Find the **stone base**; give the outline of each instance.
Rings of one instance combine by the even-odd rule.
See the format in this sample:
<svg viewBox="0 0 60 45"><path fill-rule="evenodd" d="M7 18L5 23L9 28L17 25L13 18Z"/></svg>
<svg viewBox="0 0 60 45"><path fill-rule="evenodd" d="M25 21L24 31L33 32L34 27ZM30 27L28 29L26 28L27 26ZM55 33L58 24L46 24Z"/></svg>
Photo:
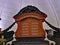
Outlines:
<svg viewBox="0 0 60 45"><path fill-rule="evenodd" d="M21 38L17 38L17 41L13 42L12 45L49 45L49 44L46 40L45 42L43 38L35 37L23 37Z"/></svg>

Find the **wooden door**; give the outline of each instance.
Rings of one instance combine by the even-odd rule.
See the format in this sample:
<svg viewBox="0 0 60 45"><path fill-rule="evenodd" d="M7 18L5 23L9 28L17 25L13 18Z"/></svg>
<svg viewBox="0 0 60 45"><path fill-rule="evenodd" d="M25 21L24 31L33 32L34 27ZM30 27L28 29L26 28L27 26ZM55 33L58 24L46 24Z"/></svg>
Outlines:
<svg viewBox="0 0 60 45"><path fill-rule="evenodd" d="M39 29L40 31L39 25L39 21L37 19L31 18L26 18L28 19L23 19L25 20L21 21L22 30L21 28L21 36L24 36L22 37L26 36L30 37L31 36L39 36L40 34Z"/></svg>

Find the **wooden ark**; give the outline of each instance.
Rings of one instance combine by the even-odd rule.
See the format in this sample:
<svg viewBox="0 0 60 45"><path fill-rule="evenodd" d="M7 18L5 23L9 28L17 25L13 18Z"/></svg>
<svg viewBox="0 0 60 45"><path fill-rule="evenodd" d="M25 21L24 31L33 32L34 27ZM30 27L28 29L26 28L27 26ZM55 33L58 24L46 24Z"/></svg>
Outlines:
<svg viewBox="0 0 60 45"><path fill-rule="evenodd" d="M13 42L12 45L49 45L49 43L48 42L44 40L45 34L45 30L43 28L43 23L45 19L47 16L47 15L36 8L37 7L31 6L26 6L28 7L24 7L24 8L20 10L20 12L13 17L18 25L17 29L15 33L16 39L18 41Z"/></svg>

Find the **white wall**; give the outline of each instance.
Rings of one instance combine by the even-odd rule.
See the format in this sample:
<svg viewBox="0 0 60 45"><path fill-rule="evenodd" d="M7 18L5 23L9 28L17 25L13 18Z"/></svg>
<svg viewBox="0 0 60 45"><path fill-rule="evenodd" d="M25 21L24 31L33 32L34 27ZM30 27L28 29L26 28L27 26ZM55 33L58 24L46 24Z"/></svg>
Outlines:
<svg viewBox="0 0 60 45"><path fill-rule="evenodd" d="M2 19L0 22L0 26L2 29L3 31L5 29L14 22L14 19L12 17L19 12L20 9L28 5L32 5L37 7L38 8L43 12L47 14L48 17L45 19L48 21L53 25L57 27L60 27L60 20L59 22L60 16L59 17L60 13L60 8L59 10L60 6L59 7L60 3L59 0L0 0L0 16ZM15 26L10 30L14 30L15 31L17 27L17 24L15 24ZM44 28L50 29L49 28L44 22Z"/></svg>

